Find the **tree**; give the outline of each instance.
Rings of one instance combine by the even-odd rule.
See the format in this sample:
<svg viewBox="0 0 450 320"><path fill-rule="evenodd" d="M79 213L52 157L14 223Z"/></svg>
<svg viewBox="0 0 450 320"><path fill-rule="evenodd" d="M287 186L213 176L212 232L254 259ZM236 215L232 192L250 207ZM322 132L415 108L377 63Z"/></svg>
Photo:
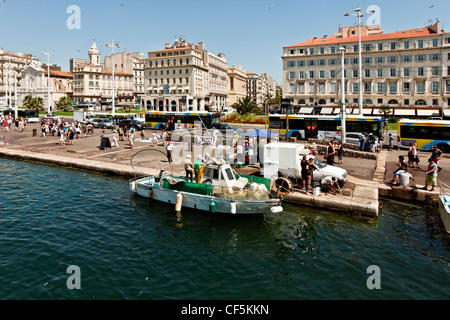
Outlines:
<svg viewBox="0 0 450 320"><path fill-rule="evenodd" d="M74 110L71 98L67 97L61 97L56 105L59 110L63 110L66 112L70 112L74 111Z"/></svg>
<svg viewBox="0 0 450 320"><path fill-rule="evenodd" d="M247 96L248 97L242 98L236 103L233 106L239 114L244 115L252 113L260 114L261 110L253 99Z"/></svg>
<svg viewBox="0 0 450 320"><path fill-rule="evenodd" d="M391 110L390 106L386 105L382 105L381 107L380 105L379 112L382 113L383 113L385 118L389 114L391 114Z"/></svg>
<svg viewBox="0 0 450 320"><path fill-rule="evenodd" d="M31 104L30 108L39 110L43 110L44 108L44 101L42 97L36 97L31 99Z"/></svg>
<svg viewBox="0 0 450 320"><path fill-rule="evenodd" d="M274 98L270 98L270 104L273 105L281 105L281 96L278 90L276 90L276 93Z"/></svg>
<svg viewBox="0 0 450 320"><path fill-rule="evenodd" d="M31 108L32 104L33 97L30 95L26 95L23 100L23 106L26 108Z"/></svg>

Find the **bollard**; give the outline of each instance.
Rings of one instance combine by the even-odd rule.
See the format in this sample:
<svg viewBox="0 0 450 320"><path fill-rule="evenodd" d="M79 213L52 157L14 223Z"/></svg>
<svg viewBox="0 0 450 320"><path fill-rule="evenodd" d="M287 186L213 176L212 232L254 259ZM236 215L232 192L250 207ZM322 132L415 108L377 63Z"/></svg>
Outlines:
<svg viewBox="0 0 450 320"><path fill-rule="evenodd" d="M33 131L32 136L35 137L37 136L37 129L33 129Z"/></svg>

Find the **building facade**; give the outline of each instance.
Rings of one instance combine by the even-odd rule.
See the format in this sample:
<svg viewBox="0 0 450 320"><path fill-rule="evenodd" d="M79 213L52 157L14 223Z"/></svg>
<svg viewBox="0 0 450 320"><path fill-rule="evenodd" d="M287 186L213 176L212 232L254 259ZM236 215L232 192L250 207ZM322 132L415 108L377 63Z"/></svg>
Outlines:
<svg viewBox="0 0 450 320"><path fill-rule="evenodd" d="M228 68L228 94L230 107L236 103L241 99L245 98L247 95L247 72L241 68L243 67L239 65L237 68L234 64L233 66Z"/></svg>
<svg viewBox="0 0 450 320"><path fill-rule="evenodd" d="M79 106L86 105L94 105L97 110L108 110L112 108L113 86L113 82L112 71L103 69L100 59L100 54L94 42L89 52L89 59L87 64L79 66L73 68L73 99ZM115 102L116 108L131 108L134 104L134 78L132 73L116 72L114 74Z"/></svg>
<svg viewBox="0 0 450 320"><path fill-rule="evenodd" d="M134 98L133 102L134 106L144 108L145 85L144 68L145 63L143 54L139 53L132 53L122 52L114 55L114 65L115 71L122 73L131 74L133 75L134 90ZM104 69L111 71L112 69L112 57L107 55L104 59Z"/></svg>
<svg viewBox="0 0 450 320"><path fill-rule="evenodd" d="M447 108L450 101L449 51L450 47L450 34L440 29L440 22L436 24L421 28L391 33L386 33L377 26L361 26L362 56L362 89L359 84L359 42L358 27L340 28L339 32L330 37L315 38L283 48L283 97L291 100L293 105L301 107L339 106L341 99L341 89L345 90L346 105L357 106L359 102L359 89L363 92L364 106L375 106L388 105L392 107L411 107L422 106ZM344 52L344 69L345 87L341 88L342 60L341 47Z"/></svg>
<svg viewBox="0 0 450 320"><path fill-rule="evenodd" d="M192 44L181 38L175 41L173 45L166 43L164 49L155 51L148 52L148 58L145 59L145 65L144 69L146 89L147 89L145 98L147 109L158 111L171 111L175 112L194 111L206 111L209 95L208 87L209 83L208 52L205 50L203 42L199 42L198 45Z"/></svg>
<svg viewBox="0 0 450 320"><path fill-rule="evenodd" d="M39 68L42 64L39 59L29 54L15 53L5 51L0 48L0 106L4 107L9 105L11 99L11 106L15 105L14 96L15 88L21 87L22 83L22 71L27 67L32 64Z"/></svg>
<svg viewBox="0 0 450 320"><path fill-rule="evenodd" d="M227 61L225 55L222 53L215 55L209 52L208 53L208 87L209 91L207 97L207 102L210 111L214 111L221 112L224 108L229 106L228 101L228 70Z"/></svg>

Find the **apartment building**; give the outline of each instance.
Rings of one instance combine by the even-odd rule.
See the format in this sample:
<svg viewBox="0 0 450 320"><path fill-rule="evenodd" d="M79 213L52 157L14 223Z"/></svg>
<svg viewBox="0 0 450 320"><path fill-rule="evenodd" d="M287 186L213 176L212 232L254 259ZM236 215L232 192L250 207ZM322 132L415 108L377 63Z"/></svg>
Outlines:
<svg viewBox="0 0 450 320"><path fill-rule="evenodd" d="M9 101L11 96L11 105L14 105L14 93L15 87L20 87L22 83L22 72L25 68L33 63L34 65L38 66L42 65L39 59L29 54L24 54L20 52L16 53L10 52L0 49L0 105L3 106L9 105Z"/></svg>
<svg viewBox="0 0 450 320"><path fill-rule="evenodd" d="M145 88L144 65L145 65L144 56L142 53L135 52L133 53L122 52L114 55L114 65L115 71L128 74L133 74L134 90L134 97L133 104L140 107L145 108L144 98L145 94ZM104 69L112 71L112 56L105 56L104 61Z"/></svg>
<svg viewBox="0 0 450 320"><path fill-rule="evenodd" d="M340 48L344 48L344 59L345 95L347 105L358 106L360 89L363 93L364 106L375 106L388 105L392 107L411 107L422 106L447 108L450 102L450 34L441 30L439 21L436 24L421 28L390 33L386 33L377 26L361 26L362 60L362 89L359 84L359 40L358 27L350 27L340 28L338 33L328 36L318 37L283 48L283 97L291 100L293 105L298 107L307 106L313 107L328 106L338 106L341 100L341 84L342 56Z"/></svg>
<svg viewBox="0 0 450 320"><path fill-rule="evenodd" d="M81 105L85 104L94 105L99 110L110 109L112 105L113 89L113 82L112 71L103 69L100 59L100 54L94 42L89 52L89 59L87 64L79 66L73 68L73 101ZM133 107L135 97L134 92L134 76L132 73L116 72L114 74L115 102L116 108Z"/></svg>
<svg viewBox="0 0 450 320"><path fill-rule="evenodd" d="M166 43L164 49L148 52L148 58L145 59L145 65L144 69L146 89L145 101L147 109L159 111L205 111L209 100L209 55L204 46L204 42L200 42L196 45L188 42L185 39L181 38L172 44Z"/></svg>
<svg viewBox="0 0 450 320"><path fill-rule="evenodd" d="M233 65L233 66L228 68L228 89L229 103L231 106L247 96L247 72L241 68L243 66L238 66Z"/></svg>
<svg viewBox="0 0 450 320"><path fill-rule="evenodd" d="M208 53L208 80L209 84L208 87L209 91L206 99L210 111L222 111L224 108L229 106L228 101L228 70L227 61L225 55L222 53L215 55L209 52Z"/></svg>
<svg viewBox="0 0 450 320"><path fill-rule="evenodd" d="M246 86L247 92L247 96L251 97L257 104L260 108L264 108L265 101L269 98L274 98L276 94L277 83L266 73L264 73L260 76L254 73L249 73L248 71L247 76Z"/></svg>

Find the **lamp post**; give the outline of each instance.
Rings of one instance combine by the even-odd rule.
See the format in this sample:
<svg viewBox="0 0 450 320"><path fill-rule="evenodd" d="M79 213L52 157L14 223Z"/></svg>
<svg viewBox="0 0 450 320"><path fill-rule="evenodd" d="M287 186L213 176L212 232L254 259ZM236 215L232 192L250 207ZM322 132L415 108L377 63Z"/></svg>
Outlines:
<svg viewBox="0 0 450 320"><path fill-rule="evenodd" d="M115 73L114 54L114 48L120 48L120 46L118 42L114 42L114 39L111 44L108 44L107 42L106 46L111 48L112 50L112 116L114 119L115 115Z"/></svg>
<svg viewBox="0 0 450 320"><path fill-rule="evenodd" d="M56 54L48 50L47 52L42 52L40 53L47 56L48 78L48 113L50 114L52 112L50 92L50 56L55 56Z"/></svg>
<svg viewBox="0 0 450 320"><path fill-rule="evenodd" d="M373 13L376 11L372 10L368 11L363 11L359 5L357 9L353 10L356 12L352 13L346 13L345 16L357 16L358 18L358 31L359 43L358 47L359 57L359 107L359 115L362 116L363 112L362 113L363 103L363 94L362 69L362 50L361 29L361 19L365 14L369 13Z"/></svg>
<svg viewBox="0 0 450 320"><path fill-rule="evenodd" d="M342 143L346 143L346 118L345 97L345 47L341 47L339 50L341 53L341 84L341 139Z"/></svg>

